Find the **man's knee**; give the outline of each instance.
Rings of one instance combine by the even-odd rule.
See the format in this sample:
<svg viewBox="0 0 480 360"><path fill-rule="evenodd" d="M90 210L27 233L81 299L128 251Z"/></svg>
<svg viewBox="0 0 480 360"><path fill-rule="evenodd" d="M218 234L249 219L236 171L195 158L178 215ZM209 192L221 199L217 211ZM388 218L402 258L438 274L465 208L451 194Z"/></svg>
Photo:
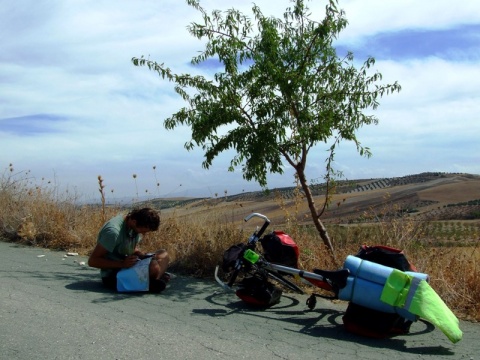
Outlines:
<svg viewBox="0 0 480 360"><path fill-rule="evenodd" d="M165 273L169 264L169 257L167 252L163 250L164 251L156 252L150 263L149 274L150 272L150 277L154 279L157 279Z"/></svg>
<svg viewBox="0 0 480 360"><path fill-rule="evenodd" d="M162 263L162 265L166 263L168 265L170 259L169 258L168 252L165 250L163 249L156 252L154 258L157 262Z"/></svg>

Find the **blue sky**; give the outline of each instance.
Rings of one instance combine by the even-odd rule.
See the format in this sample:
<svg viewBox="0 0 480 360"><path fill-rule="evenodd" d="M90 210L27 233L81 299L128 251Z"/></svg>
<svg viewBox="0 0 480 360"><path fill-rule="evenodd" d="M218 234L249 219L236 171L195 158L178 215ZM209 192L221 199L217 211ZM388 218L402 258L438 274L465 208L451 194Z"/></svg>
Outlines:
<svg viewBox="0 0 480 360"><path fill-rule="evenodd" d="M232 153L221 154L210 170L201 169L203 154L200 149L188 152L182 147L190 138L189 130L183 127L170 132L163 128L163 120L184 105L172 90L173 86L145 68L134 67L129 59L144 55L164 63L178 73L193 72L189 60L203 49L202 43L188 34L186 24L200 20L199 14L180 0L125 0L114 2L105 0L51 1L28 0L14 1L0 0L0 36L3 42L0 57L0 171L5 172L11 162L16 172L28 171L38 181L51 178L51 186L77 193L88 200L98 198L97 175L103 176L108 199L179 194L190 196L234 193L259 189L258 184L244 181L240 170L230 174L227 170ZM349 179L402 176L427 171L480 173L480 3L475 0L465 0L454 4L443 0L410 1L349 0L339 2L339 7L345 10L349 24L337 40L338 51L352 51L357 61L362 62L369 56L376 57L375 69L382 73L384 83L400 82L402 92L383 98L375 114L380 121L378 125L360 129L358 139L374 153L372 159L361 158L351 143L341 143L334 166ZM307 177L313 179L323 177L325 149L319 146L310 155ZM200 3L208 10L236 7L250 15L251 1L207 0ZM265 15L279 16L290 3L286 0L258 0L257 4ZM287 166L284 176L270 176L269 187L292 186L293 172ZM324 1L308 2L314 18L323 19Z"/></svg>

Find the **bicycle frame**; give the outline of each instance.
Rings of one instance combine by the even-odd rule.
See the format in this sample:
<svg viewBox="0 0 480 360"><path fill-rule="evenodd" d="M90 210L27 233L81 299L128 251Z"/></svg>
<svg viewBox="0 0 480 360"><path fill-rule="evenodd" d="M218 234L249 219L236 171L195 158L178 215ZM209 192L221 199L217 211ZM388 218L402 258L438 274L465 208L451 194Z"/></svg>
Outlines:
<svg viewBox="0 0 480 360"><path fill-rule="evenodd" d="M235 291L233 288L233 284L245 261L249 261L256 266L274 275L278 275L281 279L283 274L287 274L291 275L307 284L315 286L334 293L336 295L331 298L337 298L339 289L345 286L349 271L345 269L337 271L325 271L316 269L312 272L285 266L269 262L263 259L259 259L258 253L256 258L258 261L253 262L242 254L243 258L237 259L234 268L234 273L227 284L222 281L218 275L219 266L216 267L214 276L216 281L223 289ZM260 230L256 230L249 238L247 244L247 248L252 252L255 248L257 243L270 223L270 220L264 215L257 213L253 213L244 218L245 223L254 217L258 217L264 220L264 223Z"/></svg>
<svg viewBox="0 0 480 360"><path fill-rule="evenodd" d="M333 291L333 287L329 284L324 276L311 272L303 270L292 268L281 265L275 264L262 260L256 265L262 268L272 272L279 272L286 273L295 277L306 280L309 283L313 285L329 291ZM220 279L218 275L219 266L217 266L214 273L215 279L220 286L225 289L234 291L234 289Z"/></svg>

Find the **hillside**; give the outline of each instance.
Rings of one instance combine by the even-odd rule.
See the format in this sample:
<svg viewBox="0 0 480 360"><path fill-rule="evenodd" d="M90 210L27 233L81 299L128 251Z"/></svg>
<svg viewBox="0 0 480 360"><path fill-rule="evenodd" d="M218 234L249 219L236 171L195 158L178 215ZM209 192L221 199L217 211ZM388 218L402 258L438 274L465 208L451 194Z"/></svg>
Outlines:
<svg viewBox="0 0 480 360"><path fill-rule="evenodd" d="M323 222L352 223L362 221L364 212L382 213L386 206L422 219L439 220L463 220L480 219L480 176L476 175L455 173L423 173L395 178L363 179L338 182L336 193L333 197L330 205L322 216ZM267 193L259 191L239 194L216 198L166 199L158 199L151 201L155 206L161 208L164 213L181 210L180 214L191 215L200 212L211 211L215 208L226 212L232 220L240 220L251 212L260 212L266 214L272 219L285 217L283 209L287 208L291 213L295 207L294 187L274 189ZM311 188L315 195L317 206L323 204L324 198L324 184L320 184ZM298 216L300 220L308 217L308 210L304 200L298 206Z"/></svg>

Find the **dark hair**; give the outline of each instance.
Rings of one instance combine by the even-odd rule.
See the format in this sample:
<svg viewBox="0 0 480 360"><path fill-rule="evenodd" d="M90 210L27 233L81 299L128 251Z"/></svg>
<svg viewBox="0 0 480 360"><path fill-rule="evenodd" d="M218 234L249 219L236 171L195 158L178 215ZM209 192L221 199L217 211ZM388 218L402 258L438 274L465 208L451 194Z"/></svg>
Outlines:
<svg viewBox="0 0 480 360"><path fill-rule="evenodd" d="M145 207L146 208L136 209L128 213L127 218L129 218L136 221L136 225L139 227L147 228L152 231L158 230L160 223L160 218L159 213L155 210L151 208Z"/></svg>

